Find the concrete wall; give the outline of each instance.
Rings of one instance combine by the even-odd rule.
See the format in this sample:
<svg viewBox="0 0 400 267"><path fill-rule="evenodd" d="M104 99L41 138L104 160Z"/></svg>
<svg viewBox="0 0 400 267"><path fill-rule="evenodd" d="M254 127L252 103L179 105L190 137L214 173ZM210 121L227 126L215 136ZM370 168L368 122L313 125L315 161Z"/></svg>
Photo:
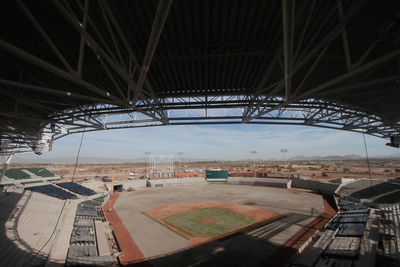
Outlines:
<svg viewBox="0 0 400 267"><path fill-rule="evenodd" d="M142 180L134 180L120 181L115 182L115 185L119 185L121 184L123 185L123 189L126 190L129 188L142 188L146 187L146 180L144 179L140 179ZM111 186L111 183L110 184Z"/></svg>
<svg viewBox="0 0 400 267"><path fill-rule="evenodd" d="M267 186L283 188L290 188L291 186L291 180L287 179L283 179L265 178L257 178L237 177L229 177L227 183L230 184L242 185L261 186Z"/></svg>
<svg viewBox="0 0 400 267"><path fill-rule="evenodd" d="M312 180L293 179L292 182L292 187L296 188L307 189L305 190L310 190L317 193L330 195L334 195L335 191L339 186L338 184L325 183L313 180Z"/></svg>
<svg viewBox="0 0 400 267"><path fill-rule="evenodd" d="M202 184L206 184L206 182L204 178L174 178L170 179L162 179L148 180L147 185L149 187L159 187L174 186L189 185Z"/></svg>

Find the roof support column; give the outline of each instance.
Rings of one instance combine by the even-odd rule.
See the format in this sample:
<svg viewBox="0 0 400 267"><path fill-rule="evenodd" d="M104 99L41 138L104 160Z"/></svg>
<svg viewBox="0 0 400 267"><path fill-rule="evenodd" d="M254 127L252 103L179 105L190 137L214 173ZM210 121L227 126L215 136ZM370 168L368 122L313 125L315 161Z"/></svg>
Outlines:
<svg viewBox="0 0 400 267"><path fill-rule="evenodd" d="M81 27L82 27L81 32L81 36L80 49L78 63L78 68L77 72L79 77L83 76L82 75L83 62L85 45L86 42L84 33L86 30L87 24L88 12L89 0L85 0L85 4L84 9L83 19Z"/></svg>
<svg viewBox="0 0 400 267"><path fill-rule="evenodd" d="M161 34L166 20L169 12L170 7L172 3L172 0L159 0L159 2L155 16L153 22L152 28L147 45L140 73L135 92L133 101L133 105L135 105L141 92L144 83L151 63Z"/></svg>
<svg viewBox="0 0 400 267"><path fill-rule="evenodd" d="M282 3L283 30L284 59L285 77L285 97L287 102L291 97L292 78L293 60L293 49L294 27L295 5L295 0L283 0Z"/></svg>
<svg viewBox="0 0 400 267"><path fill-rule="evenodd" d="M337 1L337 5L339 16L340 22L343 23L342 27L342 39L345 57L347 70L349 71L351 67L351 59L349 50L349 46L348 42L347 35L345 27L343 9L341 0L339 0Z"/></svg>

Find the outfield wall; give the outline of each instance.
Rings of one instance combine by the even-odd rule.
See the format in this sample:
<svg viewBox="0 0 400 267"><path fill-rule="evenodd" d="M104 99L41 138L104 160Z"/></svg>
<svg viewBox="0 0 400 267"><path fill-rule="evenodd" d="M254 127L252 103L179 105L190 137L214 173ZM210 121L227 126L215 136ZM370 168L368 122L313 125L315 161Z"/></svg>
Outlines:
<svg viewBox="0 0 400 267"><path fill-rule="evenodd" d="M152 179L147 181L147 187L166 187L173 186L192 185L205 184L207 183L205 179L203 178L172 178L170 179Z"/></svg>
<svg viewBox="0 0 400 267"><path fill-rule="evenodd" d="M284 188L290 188L291 186L291 180L289 179L284 179L264 178L257 178L237 177L229 177L227 181L228 184L242 185L261 186L266 186Z"/></svg>

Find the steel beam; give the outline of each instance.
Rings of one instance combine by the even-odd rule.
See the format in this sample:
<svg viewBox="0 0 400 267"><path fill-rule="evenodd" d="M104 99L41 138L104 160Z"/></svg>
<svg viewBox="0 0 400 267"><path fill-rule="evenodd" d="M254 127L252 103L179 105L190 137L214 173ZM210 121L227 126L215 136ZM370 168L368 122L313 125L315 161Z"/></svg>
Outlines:
<svg viewBox="0 0 400 267"><path fill-rule="evenodd" d="M285 97L288 101L291 97L292 78L293 58L293 49L294 27L295 5L294 0L283 0L282 3L283 30L283 35L284 57L285 81Z"/></svg>
<svg viewBox="0 0 400 267"><path fill-rule="evenodd" d="M0 77L0 84L8 85L9 86L23 88L27 90L30 90L38 92L42 92L51 95L76 99L87 101L90 101L90 103L103 103L107 102L109 103L113 103L113 102L106 99L87 96L76 93L61 91L54 89L24 83L18 82L2 79Z"/></svg>
<svg viewBox="0 0 400 267"><path fill-rule="evenodd" d="M164 27L165 22L167 18L171 4L172 4L172 0L159 0L159 2L155 16L153 22L152 28L147 45L138 81L136 87L135 94L133 100L133 105L135 105L141 93L142 87L146 79L147 73L149 69L161 34Z"/></svg>
<svg viewBox="0 0 400 267"><path fill-rule="evenodd" d="M3 50L7 51L15 56L52 73L67 80L85 88L91 91L96 93L101 96L104 96L114 101L114 103L119 104L125 105L125 103L121 100L107 92L83 80L75 75L69 73L31 54L7 42L0 38L0 46Z"/></svg>
<svg viewBox="0 0 400 267"><path fill-rule="evenodd" d="M81 28L81 37L79 53L78 64L77 72L79 77L83 76L82 75L83 63L85 46L86 42L84 32L86 32L86 31L88 16L89 0L85 0L84 11Z"/></svg>
<svg viewBox="0 0 400 267"><path fill-rule="evenodd" d="M385 55L366 64L355 69L354 68L350 71L333 79L314 88L308 91L297 97L295 98L299 99L303 99L309 97L311 97L317 93L327 88L346 80L381 65L395 58L400 56L400 49L397 49L388 54Z"/></svg>
<svg viewBox="0 0 400 267"><path fill-rule="evenodd" d="M342 36L342 40L344 51L345 58L347 70L349 71L351 67L351 59L350 54L348 41L345 24L344 21L344 16L343 12L342 1L341 0L337 0L337 7L340 21L343 23Z"/></svg>
<svg viewBox="0 0 400 267"><path fill-rule="evenodd" d="M40 25L35 18L22 2L21 0L17 0L17 3L26 16L27 16L38 31L42 37L47 43L61 62L70 73L71 73L75 72L73 70L67 61L49 37L44 30Z"/></svg>

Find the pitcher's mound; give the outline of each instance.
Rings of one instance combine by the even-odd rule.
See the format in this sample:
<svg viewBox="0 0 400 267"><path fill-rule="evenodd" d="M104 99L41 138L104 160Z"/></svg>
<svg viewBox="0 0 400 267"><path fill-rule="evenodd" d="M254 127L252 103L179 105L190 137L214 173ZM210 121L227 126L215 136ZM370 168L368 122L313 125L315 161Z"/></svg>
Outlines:
<svg viewBox="0 0 400 267"><path fill-rule="evenodd" d="M202 218L202 222L203 222L208 224L209 223L215 223L216 221L216 219L211 217L207 217L209 218Z"/></svg>
<svg viewBox="0 0 400 267"><path fill-rule="evenodd" d="M280 216L278 213L253 206L230 203L212 202L199 202L195 203L185 203L173 204L152 209L145 212L144 213L186 238L191 240L192 244L225 237L232 234L268 221L272 219Z"/></svg>

